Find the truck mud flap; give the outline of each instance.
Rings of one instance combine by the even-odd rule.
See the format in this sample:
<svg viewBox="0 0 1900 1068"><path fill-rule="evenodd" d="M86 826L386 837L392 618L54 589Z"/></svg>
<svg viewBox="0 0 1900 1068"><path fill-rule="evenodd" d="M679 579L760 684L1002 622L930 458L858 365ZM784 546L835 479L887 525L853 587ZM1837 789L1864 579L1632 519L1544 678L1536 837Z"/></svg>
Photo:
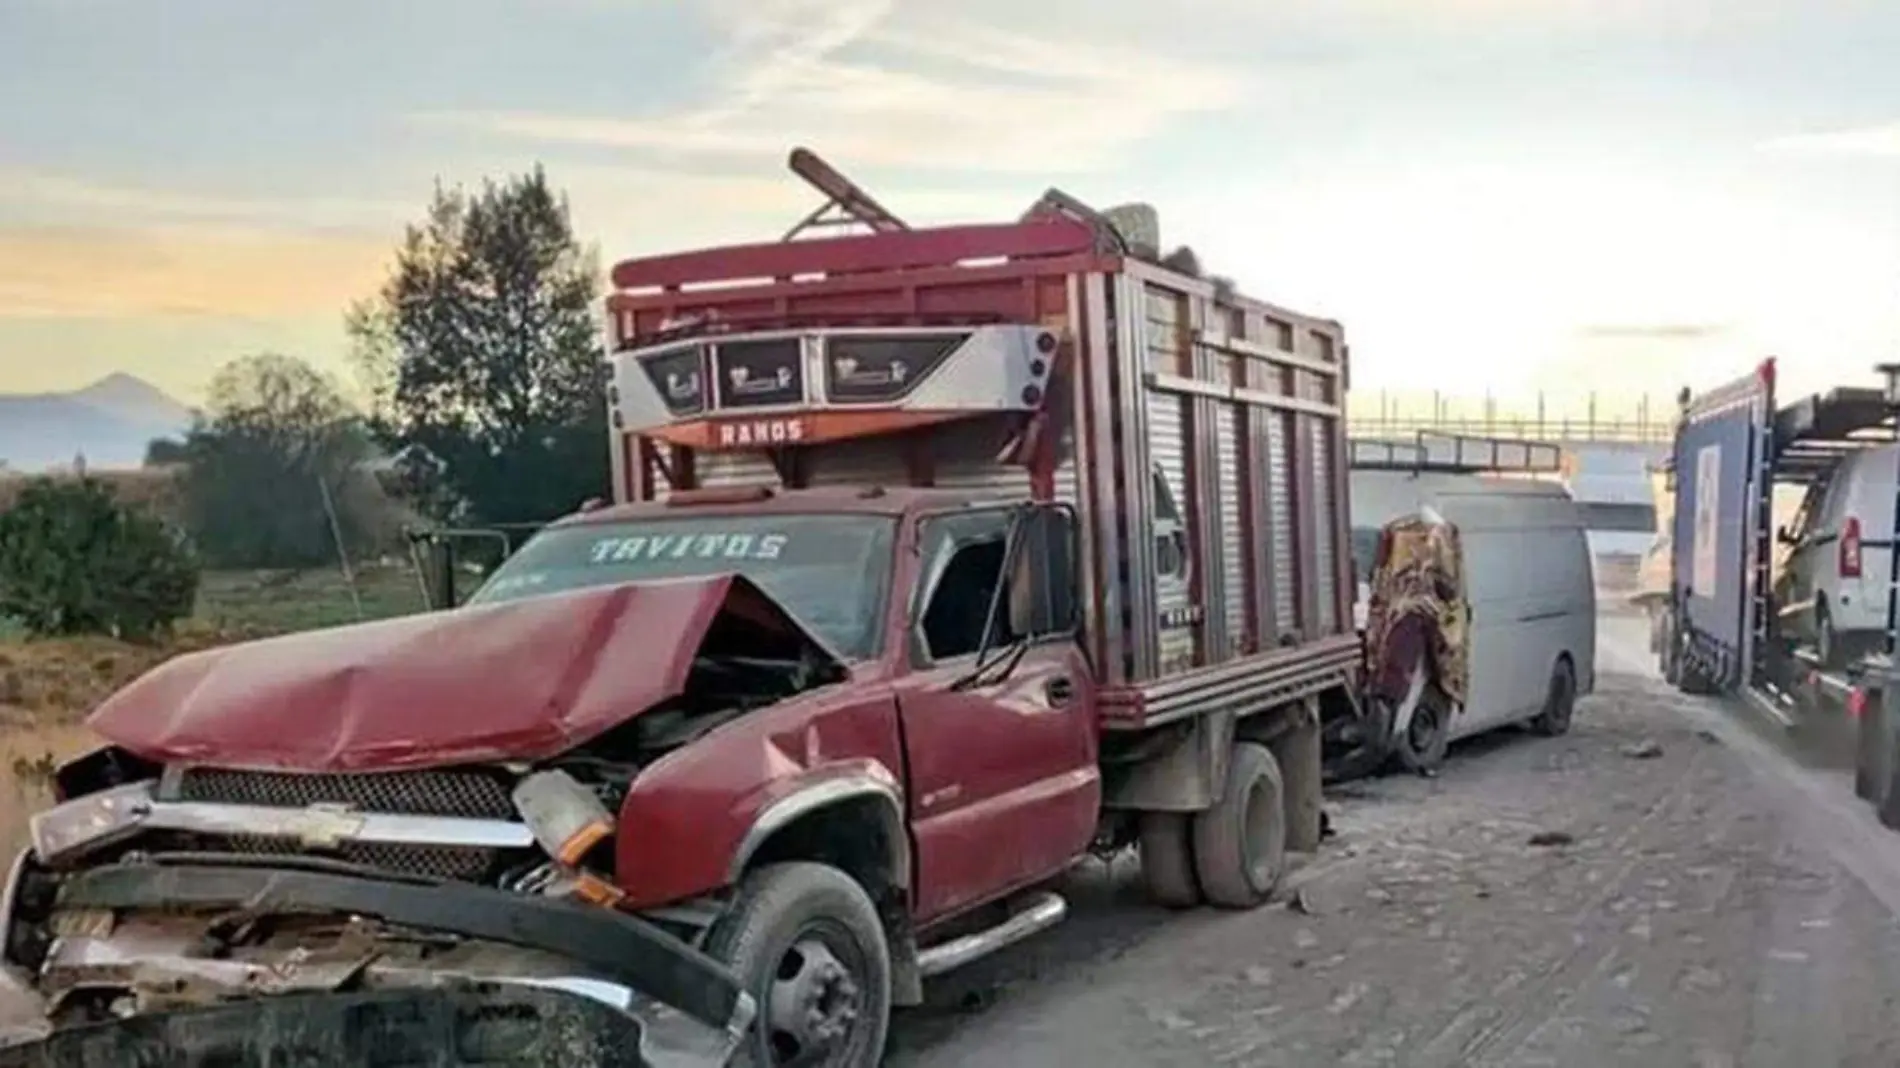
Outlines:
<svg viewBox="0 0 1900 1068"><path fill-rule="evenodd" d="M23 1044L0 1048L0 1068L325 1068L346 1065L367 1068L657 1068L643 1053L643 1032L637 1020L589 998L561 991L511 986L282 995L146 1014L121 1020L78 1026Z"/></svg>

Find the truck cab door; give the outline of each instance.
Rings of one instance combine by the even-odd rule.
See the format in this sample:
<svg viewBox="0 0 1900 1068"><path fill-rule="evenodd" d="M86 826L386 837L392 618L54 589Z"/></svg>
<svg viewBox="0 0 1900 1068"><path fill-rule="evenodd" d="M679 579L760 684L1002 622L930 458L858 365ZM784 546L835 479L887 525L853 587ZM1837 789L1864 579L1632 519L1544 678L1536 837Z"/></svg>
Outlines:
<svg viewBox="0 0 1900 1068"><path fill-rule="evenodd" d="M908 771L908 801L916 848L916 911L926 923L1059 873L1087 848L1096 830L1101 792L1097 755L1095 675L1078 641L1073 514L1063 507L963 511L924 519L917 533L921 573L912 603L908 667L896 686Z"/></svg>

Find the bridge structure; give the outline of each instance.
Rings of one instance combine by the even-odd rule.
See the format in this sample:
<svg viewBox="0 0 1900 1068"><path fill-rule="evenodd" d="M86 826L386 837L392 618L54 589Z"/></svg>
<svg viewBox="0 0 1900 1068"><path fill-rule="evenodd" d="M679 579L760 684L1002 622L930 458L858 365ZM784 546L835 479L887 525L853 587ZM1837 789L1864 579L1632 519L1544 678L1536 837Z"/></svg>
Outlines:
<svg viewBox="0 0 1900 1068"><path fill-rule="evenodd" d="M1420 433L1552 444L1562 450L1561 476L1583 515L1600 590L1617 593L1634 587L1640 562L1669 516L1659 497L1658 470L1668 454L1675 429L1674 411L1661 418L1646 406L1624 417L1505 417L1405 416L1389 413L1379 417L1353 417L1347 431L1356 440L1414 441Z"/></svg>

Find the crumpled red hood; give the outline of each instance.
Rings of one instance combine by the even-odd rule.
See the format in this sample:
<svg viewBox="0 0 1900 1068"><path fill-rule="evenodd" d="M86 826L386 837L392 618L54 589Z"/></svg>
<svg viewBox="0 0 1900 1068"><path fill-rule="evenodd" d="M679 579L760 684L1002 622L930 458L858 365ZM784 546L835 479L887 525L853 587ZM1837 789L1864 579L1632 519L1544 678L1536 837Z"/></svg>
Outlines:
<svg viewBox="0 0 1900 1068"><path fill-rule="evenodd" d="M88 724L107 740L148 759L298 771L390 770L483 761L540 759L557 755L681 693L695 654L717 620L801 639L823 650L777 603L744 577L726 576L602 587L268 639L180 656L141 677L100 704Z"/></svg>

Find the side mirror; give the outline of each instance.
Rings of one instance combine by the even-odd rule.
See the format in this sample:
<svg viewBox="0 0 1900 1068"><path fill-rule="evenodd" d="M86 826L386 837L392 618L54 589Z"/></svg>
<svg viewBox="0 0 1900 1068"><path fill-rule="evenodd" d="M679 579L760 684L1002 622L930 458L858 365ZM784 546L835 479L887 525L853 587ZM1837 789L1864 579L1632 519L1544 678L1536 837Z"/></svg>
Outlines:
<svg viewBox="0 0 1900 1068"><path fill-rule="evenodd" d="M1073 514L1066 506L1038 506L1026 512L1019 521L1021 548L1013 564L1010 582L1008 611L1011 632L1020 636L1043 636L1075 632L1078 625L1076 529Z"/></svg>

